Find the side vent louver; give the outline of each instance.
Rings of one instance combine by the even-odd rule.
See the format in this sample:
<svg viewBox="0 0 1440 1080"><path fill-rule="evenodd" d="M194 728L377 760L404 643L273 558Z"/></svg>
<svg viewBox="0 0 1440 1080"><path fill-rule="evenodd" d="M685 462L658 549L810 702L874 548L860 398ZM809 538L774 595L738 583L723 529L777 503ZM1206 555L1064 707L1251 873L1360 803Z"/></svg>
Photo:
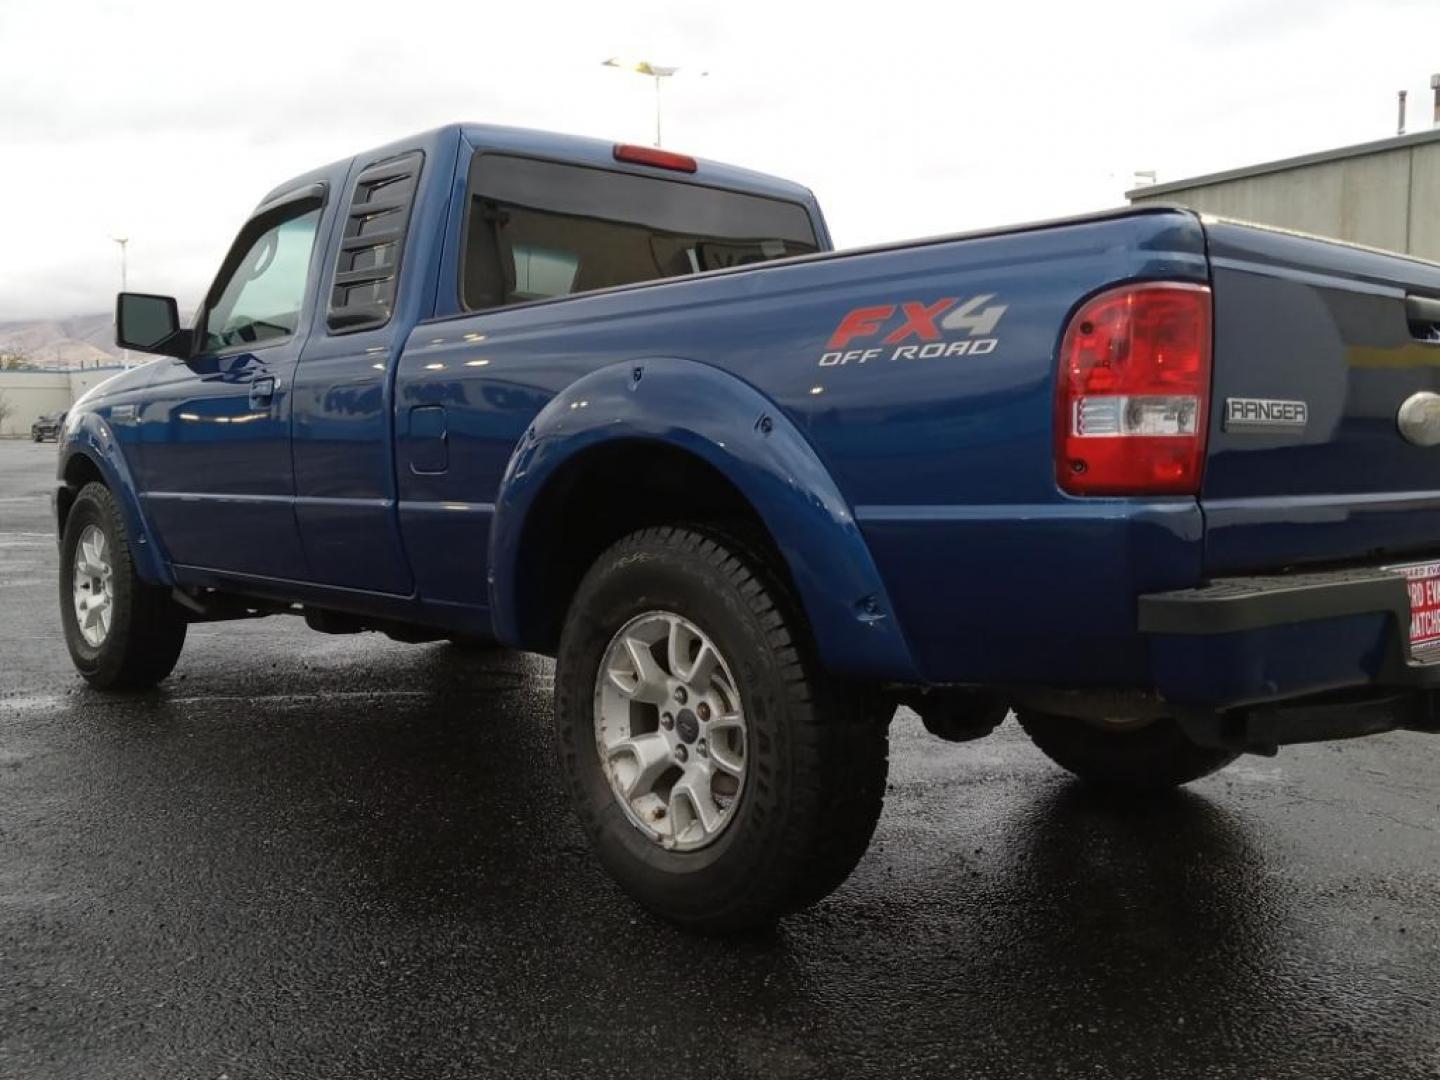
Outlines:
<svg viewBox="0 0 1440 1080"><path fill-rule="evenodd" d="M417 151L370 165L360 174L344 222L327 319L331 332L342 333L379 328L389 322L392 314L403 248L424 155Z"/></svg>

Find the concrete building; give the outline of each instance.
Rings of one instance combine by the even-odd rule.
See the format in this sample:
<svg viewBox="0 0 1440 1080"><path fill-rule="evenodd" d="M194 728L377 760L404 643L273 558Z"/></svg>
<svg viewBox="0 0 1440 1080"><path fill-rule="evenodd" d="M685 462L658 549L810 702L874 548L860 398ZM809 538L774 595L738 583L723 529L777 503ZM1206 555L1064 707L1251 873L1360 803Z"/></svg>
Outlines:
<svg viewBox="0 0 1440 1080"><path fill-rule="evenodd" d="M29 436L32 422L41 414L65 412L85 390L121 371L119 366L78 370L0 371L0 400L8 409L0 408L6 415L0 419L0 436Z"/></svg>
<svg viewBox="0 0 1440 1080"><path fill-rule="evenodd" d="M1344 240L1440 261L1440 132L1440 128L1188 179L1139 187L1126 193L1132 203L1173 202L1213 215L1256 222Z"/></svg>

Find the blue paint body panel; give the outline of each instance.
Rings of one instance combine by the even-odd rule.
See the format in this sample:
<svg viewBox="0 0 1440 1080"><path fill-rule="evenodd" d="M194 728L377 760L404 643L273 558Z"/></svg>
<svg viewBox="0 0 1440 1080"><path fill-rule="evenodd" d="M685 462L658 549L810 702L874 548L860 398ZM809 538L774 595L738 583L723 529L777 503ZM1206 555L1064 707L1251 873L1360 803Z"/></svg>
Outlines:
<svg viewBox="0 0 1440 1080"><path fill-rule="evenodd" d="M144 370L124 372L91 389L67 415L67 422L58 440L66 451L60 455L57 479L63 486L66 472L80 458L97 470L105 484L116 496L131 543L131 554L138 574L147 581L165 585L174 583L169 556L158 538L139 495L140 490L130 463L135 454L137 440L134 426L130 421L141 389L147 381Z"/></svg>
<svg viewBox="0 0 1440 1080"><path fill-rule="evenodd" d="M399 408L445 402L452 467L443 477L401 477L403 500L507 505L506 468L532 420L557 397L587 403L588 438L646 437L679 445L713 462L730 459L767 403L792 427L854 518L880 573L863 587L857 577L815 578L807 530L793 532L761 511L798 580L828 660L842 671L906 681L987 682L1034 659L1016 655L1016 642L1034 640L1035 619L1049 620L1059 577L1074 603L1104 622L1101 638L1077 621L1053 641L1047 679L1122 685L1143 676L1145 650L1133 627L1135 591L1194 583L1200 573L1200 513L1193 498L1172 507L1065 498L1056 491L1050 445L1054 352L1068 310L1100 284L1132 278L1206 279L1203 235L1189 214L1136 214L1044 230L777 264L428 322L417 327L399 362ZM848 310L878 301L978 295L995 292L1025 318L1000 324L999 345L983 356L820 367L828 335ZM853 632L855 602L882 591L897 605L886 613L904 627L924 626L906 660L890 649L865 651L878 637L873 627ZM457 516L406 516L405 541L443 550L455 539ZM508 604L510 575L543 572L517 561L493 568L496 628L508 638L521 620ZM658 341L677 351L665 363L688 362L687 377L643 378L633 395L624 382L633 365L650 363ZM1107 553L1107 573L1074 577L1075 543L1098 543ZM490 550L518 545L513 516L501 515ZM705 372L755 389L744 409ZM599 370L613 371L607 393L593 401L582 388ZM526 484L563 460L549 451L526 470ZM1044 562L1017 578L1016 543ZM544 413L558 425L577 423L567 405ZM446 563L435 586L464 577ZM735 483L759 509L757 484ZM1008 583L1005 603L995 606L1000 582ZM1037 506L1060 524L1037 522Z"/></svg>
<svg viewBox="0 0 1440 1080"><path fill-rule="evenodd" d="M837 667L856 676L915 680L919 677L896 621L882 580L844 498L800 430L760 393L731 374L690 360L660 358L609 365L570 384L541 411L508 465L502 482L491 542L492 595L497 631L503 639L525 642L516 596L524 576L544 570L528 562L522 541L527 515L548 481L572 459L612 440L649 442L679 447L712 465L736 487L765 522L790 567L822 653Z"/></svg>
<svg viewBox="0 0 1440 1080"><path fill-rule="evenodd" d="M1349 559L1383 559L1440 552L1440 475L1435 448L1413 445L1400 437L1395 422L1400 403L1418 391L1440 392L1440 343L1419 340L1406 323L1406 295L1440 296L1440 266L1399 256L1218 221L1207 228L1214 271L1216 342L1215 397L1304 398L1309 406L1309 423L1301 434L1225 432L1219 409L1213 411L1203 500L1207 516L1206 572L1222 575Z"/></svg>
<svg viewBox="0 0 1440 1080"><path fill-rule="evenodd" d="M1343 565L1440 550L1440 483L1433 480L1435 451L1403 444L1392 428L1400 399L1440 383L1440 347L1417 341L1405 324L1403 298L1415 290L1440 296L1440 267L1150 207L1047 224L835 254L813 194L795 184L702 160L693 176L615 162L610 143L488 126L448 126L300 176L267 198L313 183L326 190L301 333L280 344L199 362L156 361L83 403L62 454L95 456L152 553L140 566L147 579L262 595L541 647L523 601L545 570L524 542L530 513L555 477L601 447L648 442L692 455L723 475L752 507L785 559L826 665L843 676L897 682L1136 689L1222 704L1302 694L1376 678L1378 623L1361 619L1199 639L1139 634L1137 597L1200 585L1216 575L1278 571L1303 563ZM469 163L486 150L537 157L790 200L811 215L821 254L470 313L459 293ZM1107 286L1148 279L1213 285L1216 301L1215 387L1207 471L1200 498L1073 498L1054 479L1055 372L1060 338L1076 305ZM393 307L384 326L346 334L325 321L346 206L357 176L374 163L414 152L423 159ZM855 309L934 305L942 299L1004 307L985 333L945 330L939 349L900 327L851 343L837 329ZM1225 396L1307 398L1313 421L1304 433L1258 436L1224 430ZM262 375L279 380L273 404L241 425L247 387ZM120 401L134 410L123 430L106 419Z"/></svg>

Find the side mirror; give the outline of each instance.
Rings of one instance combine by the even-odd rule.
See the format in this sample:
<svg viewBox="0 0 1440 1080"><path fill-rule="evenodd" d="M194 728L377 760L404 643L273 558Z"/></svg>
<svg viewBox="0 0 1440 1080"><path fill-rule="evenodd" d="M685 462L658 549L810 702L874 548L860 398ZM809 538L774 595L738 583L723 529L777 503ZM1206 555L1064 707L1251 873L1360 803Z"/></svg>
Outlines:
<svg viewBox="0 0 1440 1080"><path fill-rule="evenodd" d="M191 354L192 335L191 331L180 328L177 303L173 297L125 292L118 294L116 312L116 342L121 348L144 352L186 358Z"/></svg>

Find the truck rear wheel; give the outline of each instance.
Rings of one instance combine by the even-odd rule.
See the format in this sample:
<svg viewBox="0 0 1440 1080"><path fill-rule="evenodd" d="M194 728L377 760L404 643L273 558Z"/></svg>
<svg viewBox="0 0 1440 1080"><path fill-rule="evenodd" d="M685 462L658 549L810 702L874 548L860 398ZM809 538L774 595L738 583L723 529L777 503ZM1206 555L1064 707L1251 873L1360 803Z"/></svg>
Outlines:
<svg viewBox="0 0 1440 1080"><path fill-rule="evenodd" d="M69 512L61 545L59 583L62 620L67 646L76 669L93 686L100 689L144 689L164 679L175 666L185 641L187 625L183 612L171 599L167 590L146 584L134 571L124 520L110 490L95 481L83 487Z"/></svg>
<svg viewBox="0 0 1440 1080"><path fill-rule="evenodd" d="M1219 771L1239 756L1236 752L1197 745L1189 740L1176 722L1168 719L1137 721L1093 721L1028 710L1016 712L1020 723L1037 747L1055 763L1084 780L1098 785L1138 789L1163 789L1182 785Z"/></svg>
<svg viewBox="0 0 1440 1080"><path fill-rule="evenodd" d="M702 932L731 932L769 923L824 897L846 878L867 847L881 809L887 770L889 712L870 693L846 693L823 674L811 656L796 609L764 562L718 534L690 528L655 527L632 534L601 555L577 590L563 631L556 669L555 721L559 759L577 811L603 865L632 897L665 919Z"/></svg>

